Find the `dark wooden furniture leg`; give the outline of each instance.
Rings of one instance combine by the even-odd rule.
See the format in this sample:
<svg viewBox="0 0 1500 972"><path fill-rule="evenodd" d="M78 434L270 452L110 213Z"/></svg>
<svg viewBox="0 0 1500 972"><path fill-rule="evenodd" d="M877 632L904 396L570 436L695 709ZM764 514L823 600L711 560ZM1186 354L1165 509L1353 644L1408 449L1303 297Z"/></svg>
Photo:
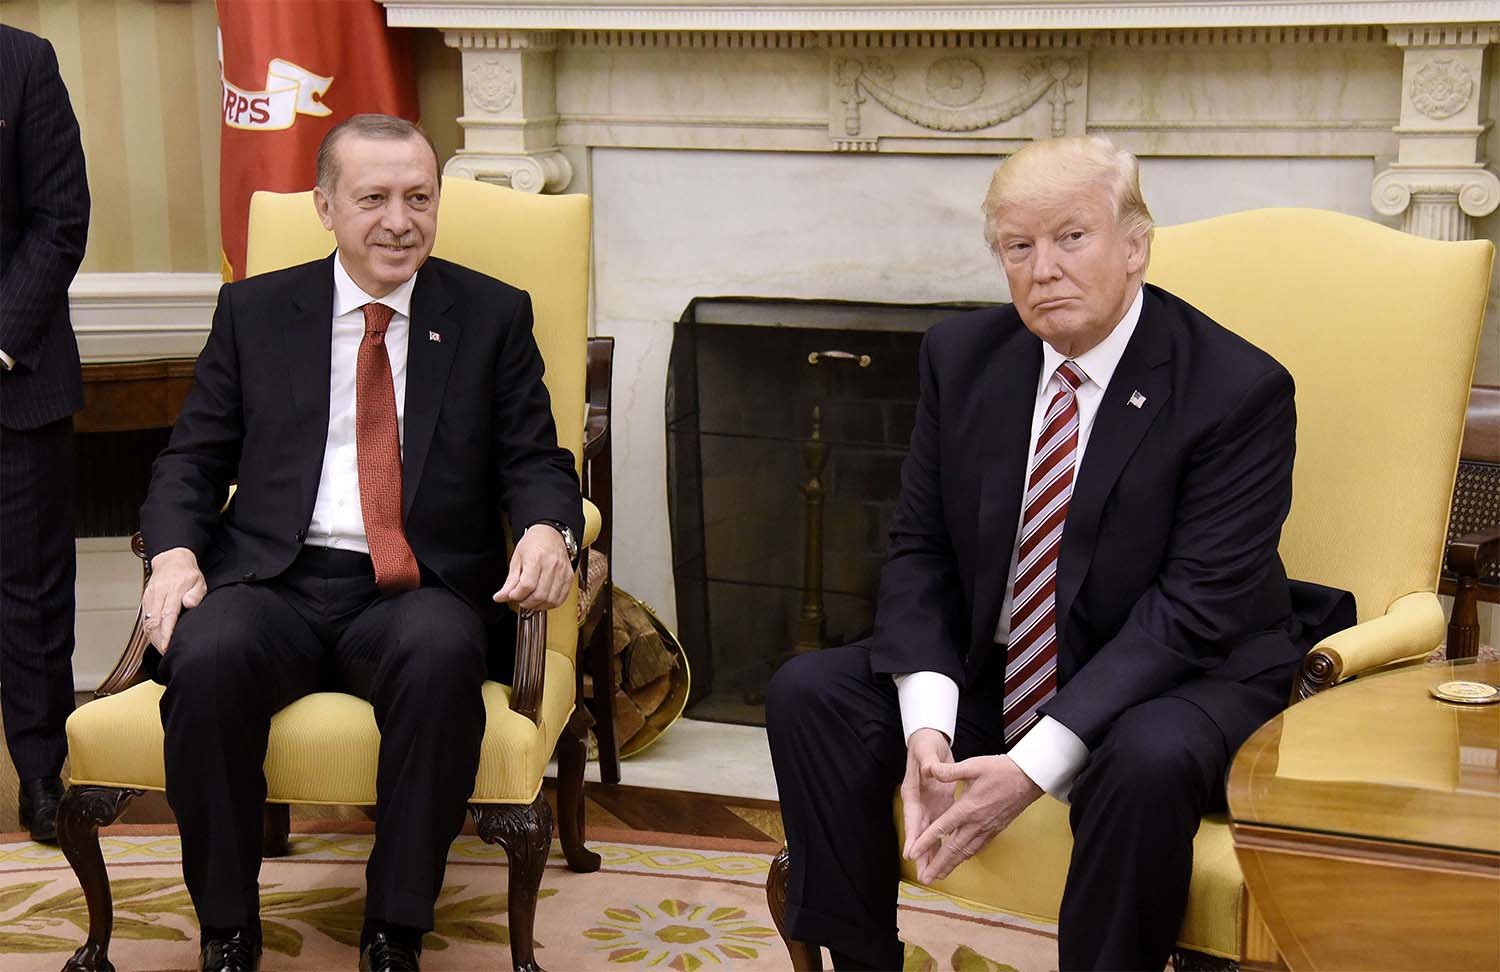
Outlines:
<svg viewBox="0 0 1500 972"><path fill-rule="evenodd" d="M614 569L612 550L612 529L614 514L612 499L612 443L610 427L612 388L612 363L614 342L612 337L594 337L587 341L587 409L584 450L583 479L584 493L600 510L602 517L601 531L592 546L610 560L609 573L600 592L602 613L586 644L581 646L582 664L588 664L595 688L591 708L594 719L602 783L620 783L621 774L614 718L614 655L612 649L612 580Z"/></svg>
<svg viewBox="0 0 1500 972"><path fill-rule="evenodd" d="M558 765L557 797L559 839L570 870L582 873L596 872L601 864L601 856L588 850L585 844L586 814L584 775L586 759L586 742L589 726L593 721L581 698L581 671L578 677L579 684L574 711L556 745Z"/></svg>
<svg viewBox="0 0 1500 972"><path fill-rule="evenodd" d="M1447 569L1454 575L1454 601L1447 636L1447 659L1452 660L1477 657L1480 636L1478 613L1481 580L1490 574L1500 557L1500 529L1490 529L1450 540L1445 556Z"/></svg>
<svg viewBox="0 0 1500 972"><path fill-rule="evenodd" d="M619 684L614 671L614 654L612 648L612 585L607 583L599 596L605 599L601 616L587 646L588 660L594 686L593 708L601 781L610 785L620 783L621 771L614 717L614 688Z"/></svg>
<svg viewBox="0 0 1500 972"><path fill-rule="evenodd" d="M784 928L784 921L790 862L788 848L782 847L771 863L766 884L766 896L769 909L777 929L789 953L795 972L820 972L823 968L821 947L789 939Z"/></svg>
<svg viewBox="0 0 1500 972"><path fill-rule="evenodd" d="M1238 972L1240 966L1234 960L1222 958L1187 949L1176 949L1171 956L1171 963L1176 972Z"/></svg>
<svg viewBox="0 0 1500 972"><path fill-rule="evenodd" d="M264 812L262 857L273 858L285 856L289 853L289 833L290 829L289 812L290 808L289 804L267 803Z"/></svg>
<svg viewBox="0 0 1500 972"><path fill-rule="evenodd" d="M107 953L113 925L112 893L98 838L98 829L115 821L140 790L85 786L68 788L61 799L58 815L59 843L83 890L89 916L89 929L86 941L65 964L63 972L115 972Z"/></svg>
<svg viewBox="0 0 1500 972"><path fill-rule="evenodd" d="M552 812L544 797L540 793L530 805L494 804L471 804L477 833L486 843L497 843L505 849L509 865L508 900L508 918L512 959L515 972L542 972L535 960L533 935L536 905L552 835Z"/></svg>

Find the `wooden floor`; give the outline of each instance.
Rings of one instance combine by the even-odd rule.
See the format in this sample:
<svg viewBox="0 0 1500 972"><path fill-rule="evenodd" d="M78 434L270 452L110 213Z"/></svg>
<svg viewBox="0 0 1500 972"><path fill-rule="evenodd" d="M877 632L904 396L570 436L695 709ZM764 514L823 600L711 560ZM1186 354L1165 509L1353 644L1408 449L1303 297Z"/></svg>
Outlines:
<svg viewBox="0 0 1500 972"><path fill-rule="evenodd" d="M777 804L772 801L643 788L621 784L612 786L594 783L586 784L588 827L781 842L784 838ZM0 746L0 834L21 831L16 804L17 780L9 755ZM146 792L131 803L121 821L125 823L170 823L174 819L163 794ZM368 819L361 808L293 806L293 831L299 820ZM555 785L549 780L545 789L555 809ZM78 700L80 705L90 696L81 693ZM629 763L623 769L628 779Z"/></svg>

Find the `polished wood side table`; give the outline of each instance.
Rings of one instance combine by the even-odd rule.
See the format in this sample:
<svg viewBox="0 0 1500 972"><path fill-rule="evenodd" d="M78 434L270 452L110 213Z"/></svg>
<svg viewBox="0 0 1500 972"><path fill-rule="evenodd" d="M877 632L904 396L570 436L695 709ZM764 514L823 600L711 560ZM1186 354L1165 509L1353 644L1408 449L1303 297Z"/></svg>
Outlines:
<svg viewBox="0 0 1500 972"><path fill-rule="evenodd" d="M1462 706L1433 699L1428 688L1452 679L1500 683L1500 662L1463 662L1406 668L1358 679L1293 706L1256 732L1233 759L1228 786L1231 828L1246 884L1284 960L1293 970L1374 969L1447 970L1500 968L1500 704Z"/></svg>

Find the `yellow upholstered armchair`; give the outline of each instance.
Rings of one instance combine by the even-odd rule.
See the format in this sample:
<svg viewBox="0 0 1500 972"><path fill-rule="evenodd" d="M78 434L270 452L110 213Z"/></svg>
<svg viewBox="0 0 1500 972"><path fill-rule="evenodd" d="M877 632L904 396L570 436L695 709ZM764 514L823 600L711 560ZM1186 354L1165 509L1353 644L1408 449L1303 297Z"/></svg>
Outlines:
<svg viewBox="0 0 1500 972"><path fill-rule="evenodd" d="M1444 640L1444 616L1435 592L1493 254L1489 242L1441 243L1411 236L1353 217L1315 210L1273 209L1234 214L1157 230L1147 277L1274 355L1295 378L1298 424L1292 507L1279 546L1289 575L1353 591L1360 623L1323 641L1307 656L1294 696L1300 699L1364 672L1425 657ZM1072 842L1066 806L1044 795L982 851L933 888L1035 922L1056 923ZM1195 841L1190 899L1174 960L1178 968L1278 967L1281 962L1246 890L1226 818L1206 816ZM787 875L785 850L767 880L767 896L778 924L783 916ZM801 943L787 942L797 968L821 968L819 954ZM915 882L912 866L903 861L903 877Z"/></svg>
<svg viewBox="0 0 1500 972"><path fill-rule="evenodd" d="M480 837L504 846L509 862L509 930L514 968L534 969L532 928L539 886L552 835L552 814L541 792L543 773L555 748L559 759L559 832L568 863L575 871L595 870L600 862L583 844L584 739L590 719L576 704L581 677L576 663L580 615L576 586L563 605L547 613L524 613L517 626L515 672L510 686L488 681L483 688L487 722L471 808ZM592 418L591 440L607 437L607 409L587 409L586 383L591 200L583 195L540 197L467 180L450 179L443 186L435 254L505 280L530 292L559 440L583 467L586 416ZM125 654L94 700L78 709L67 723L71 769L59 816L60 842L84 889L91 919L88 938L69 963L68 969L108 970L113 905L96 830L118 818L131 798L143 790L164 790L159 684L146 680L140 668L146 642L138 620ZM350 695L325 691L304 697L274 716L265 767L268 789L266 853L285 853L289 804L374 805L379 737L370 704ZM285 195L258 193L252 201L247 266L252 274L324 257L334 248L332 235L319 224L309 192ZM586 502L585 547L599 535L602 514ZM608 388L608 349L605 345L592 356L607 373L587 384Z"/></svg>

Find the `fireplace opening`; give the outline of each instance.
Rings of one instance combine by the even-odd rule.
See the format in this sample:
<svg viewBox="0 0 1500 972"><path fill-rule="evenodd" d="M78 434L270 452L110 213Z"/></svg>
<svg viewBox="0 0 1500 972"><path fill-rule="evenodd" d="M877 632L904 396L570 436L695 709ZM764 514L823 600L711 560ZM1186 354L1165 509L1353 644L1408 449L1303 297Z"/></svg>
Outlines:
<svg viewBox="0 0 1500 972"><path fill-rule="evenodd" d="M891 514L898 498L900 465L908 448L918 392L917 358L921 337L932 324L976 304L905 304L703 297L691 303L675 326L667 386L668 485L679 635L693 672L688 714L695 718L763 725L763 689L779 664L794 653L853 641L870 631Z"/></svg>

